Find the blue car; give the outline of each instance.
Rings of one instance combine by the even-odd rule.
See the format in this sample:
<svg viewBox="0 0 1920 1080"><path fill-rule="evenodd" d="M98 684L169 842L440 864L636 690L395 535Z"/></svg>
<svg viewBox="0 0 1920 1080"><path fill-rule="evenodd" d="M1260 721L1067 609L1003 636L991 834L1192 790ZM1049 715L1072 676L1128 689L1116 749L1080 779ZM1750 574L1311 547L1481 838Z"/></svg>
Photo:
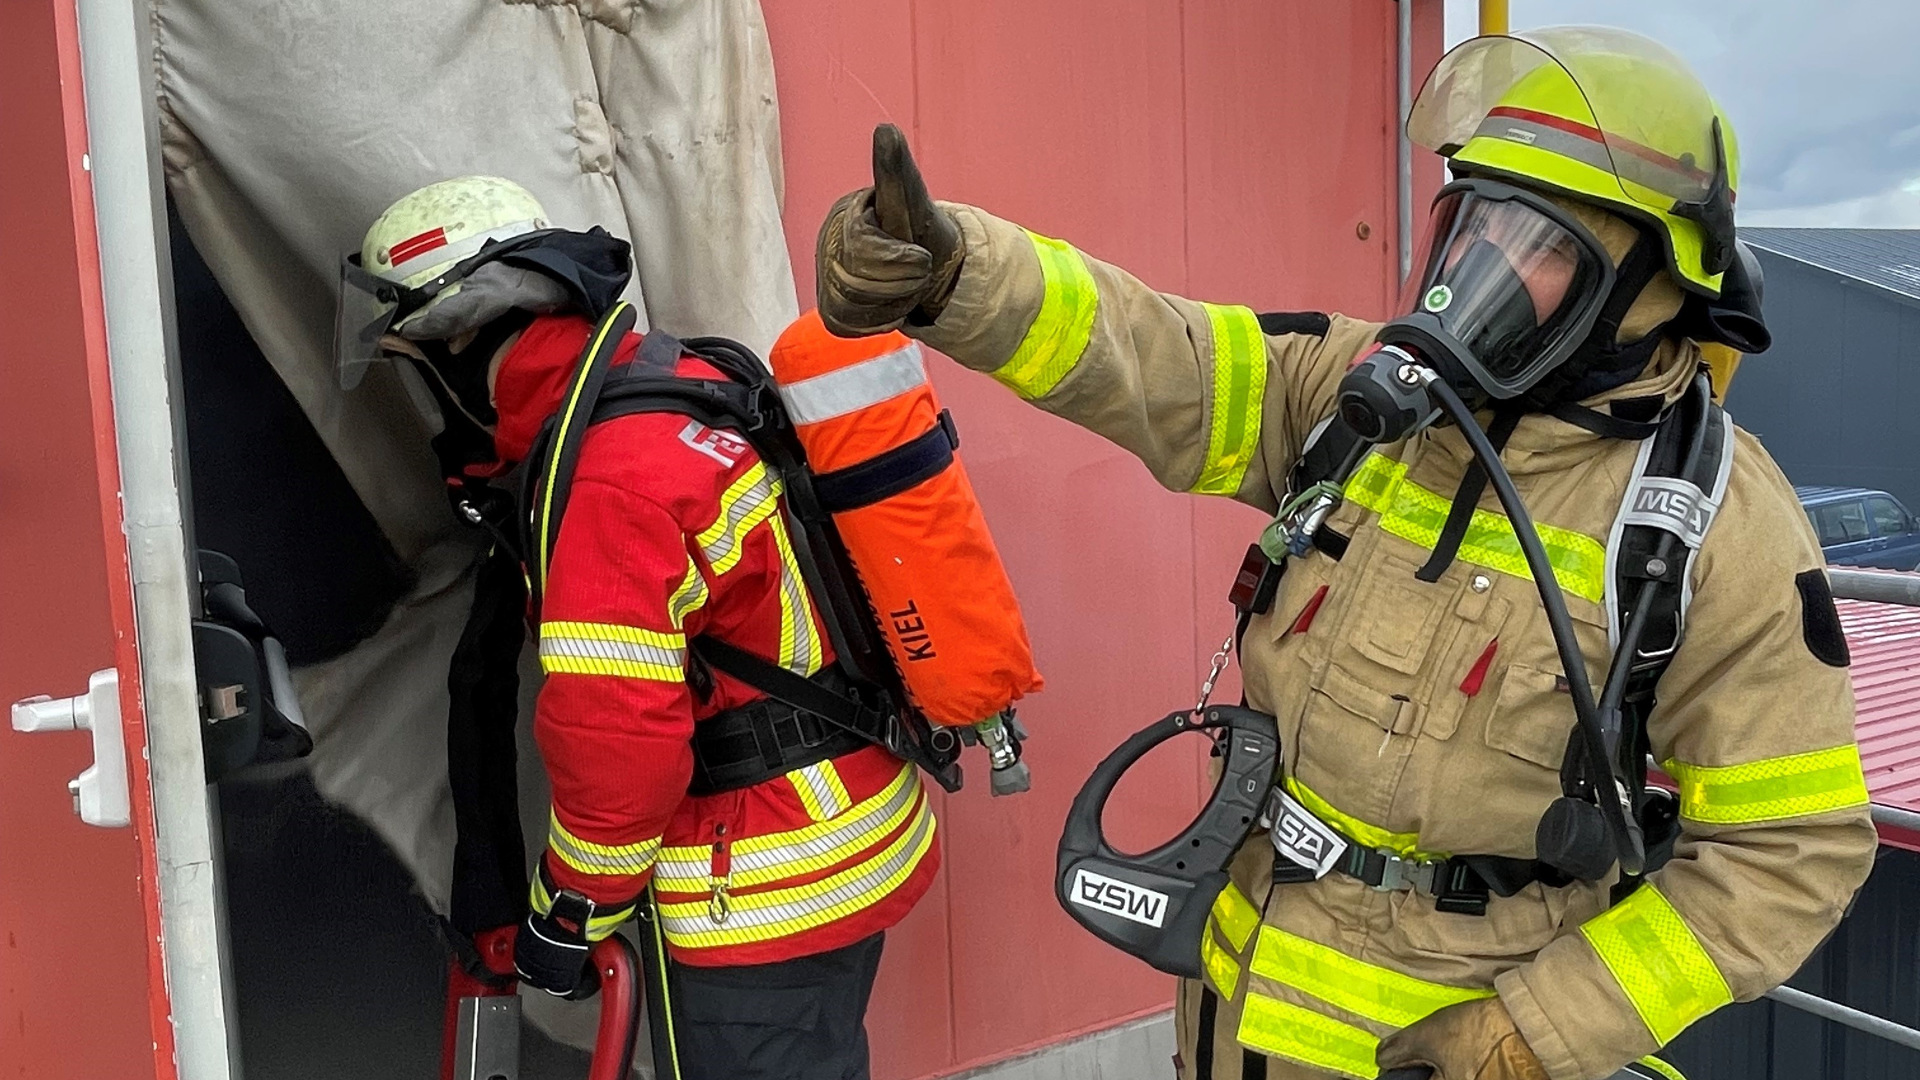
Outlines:
<svg viewBox="0 0 1920 1080"><path fill-rule="evenodd" d="M1880 568L1905 571L1920 569L1920 524L1897 499L1883 491L1855 487L1807 486L1794 489L1809 516L1830 565Z"/></svg>

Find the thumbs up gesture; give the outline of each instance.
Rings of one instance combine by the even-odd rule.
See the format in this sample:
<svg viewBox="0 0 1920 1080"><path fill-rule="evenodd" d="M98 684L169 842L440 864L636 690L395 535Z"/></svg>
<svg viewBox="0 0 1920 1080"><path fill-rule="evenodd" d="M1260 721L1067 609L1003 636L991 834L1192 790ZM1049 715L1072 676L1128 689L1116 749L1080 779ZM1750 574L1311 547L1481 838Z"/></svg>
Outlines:
<svg viewBox="0 0 1920 1080"><path fill-rule="evenodd" d="M850 193L835 204L822 226L816 249L818 306L827 328L843 336L863 336L892 330L904 324L928 325L937 319L952 293L965 251L959 229L951 214L933 203L901 131L890 123L875 128L873 139L873 186Z"/></svg>

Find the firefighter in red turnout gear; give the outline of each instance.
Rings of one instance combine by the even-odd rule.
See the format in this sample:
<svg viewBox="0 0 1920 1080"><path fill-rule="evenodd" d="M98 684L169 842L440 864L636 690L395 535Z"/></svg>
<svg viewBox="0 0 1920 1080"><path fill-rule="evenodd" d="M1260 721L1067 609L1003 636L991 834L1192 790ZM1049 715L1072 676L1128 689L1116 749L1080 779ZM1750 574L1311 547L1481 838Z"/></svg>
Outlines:
<svg viewBox="0 0 1920 1080"><path fill-rule="evenodd" d="M863 1016L884 932L925 894L940 861L934 822L918 770L881 747L847 737L692 658L689 641L714 639L830 687L836 675L829 635L799 567L778 478L739 435L674 412L643 412L595 422L585 433L538 600L538 650L544 678L533 726L552 786L551 822L514 952L521 979L561 995L581 992L586 950L634 914L650 887L671 960L669 976L679 1064L683 1077L854 1078L868 1076ZM543 426L561 410L598 326L584 313L625 281L586 240L625 247L603 234L552 230L533 196L505 179L469 177L433 185L400 199L371 229L344 286L339 355L345 380L355 381L369 360L406 356L444 407L490 429L497 469L525 460ZM796 731L812 721L807 736L781 746L764 779L738 786L743 762L713 760L711 731ZM613 348L613 367L643 362L693 378L721 375L669 336L629 334Z"/></svg>

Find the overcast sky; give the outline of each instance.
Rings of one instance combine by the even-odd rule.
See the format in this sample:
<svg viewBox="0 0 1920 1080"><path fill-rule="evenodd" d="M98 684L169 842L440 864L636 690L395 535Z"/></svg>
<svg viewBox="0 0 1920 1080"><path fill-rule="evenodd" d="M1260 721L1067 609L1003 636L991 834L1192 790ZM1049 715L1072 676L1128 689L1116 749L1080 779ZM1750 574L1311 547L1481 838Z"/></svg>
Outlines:
<svg viewBox="0 0 1920 1080"><path fill-rule="evenodd" d="M1599 23L1635 30L1662 42L1687 59L1733 122L1739 135L1742 171L1738 193L1738 220L1748 225L1920 228L1920 4L1901 0L1510 0L1513 29L1568 23ZM1449 44L1474 34L1477 20L1476 0L1445 0Z"/></svg>

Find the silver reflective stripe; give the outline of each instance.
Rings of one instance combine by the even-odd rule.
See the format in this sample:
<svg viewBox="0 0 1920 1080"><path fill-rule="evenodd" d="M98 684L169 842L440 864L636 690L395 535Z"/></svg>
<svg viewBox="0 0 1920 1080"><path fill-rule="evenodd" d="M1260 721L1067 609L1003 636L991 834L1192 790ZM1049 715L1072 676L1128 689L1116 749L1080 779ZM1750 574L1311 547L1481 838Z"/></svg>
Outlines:
<svg viewBox="0 0 1920 1080"><path fill-rule="evenodd" d="M1657 528L1673 535L1690 548L1696 548L1701 544L1718 506L1695 485L1686 479L1643 475L1635 477L1621 520L1624 524Z"/></svg>
<svg viewBox="0 0 1920 1080"><path fill-rule="evenodd" d="M562 658L609 661L609 674L621 674L625 665L653 665L675 669L684 669L685 649L635 641L625 641L590 637L550 636L542 634L538 649L541 659L549 661Z"/></svg>
<svg viewBox="0 0 1920 1080"><path fill-rule="evenodd" d="M887 893L879 890L885 881L923 855L921 848L934 824L933 814L922 812L912 831L902 836L884 858L877 859L840 878L828 890L762 906L749 906L759 896L777 897L790 890L773 890L766 894L746 894L736 897L724 931L728 935L811 917L841 905L850 905L849 914L882 899ZM660 914L663 927L668 933L692 937L713 929L704 903L697 905L700 914L682 914L675 910L682 905L663 905ZM802 885L792 892L809 888Z"/></svg>
<svg viewBox="0 0 1920 1080"><path fill-rule="evenodd" d="M737 878L756 871L781 870L793 875L809 868L801 864L824 858L837 862L855 852L843 849L853 843L871 845L874 831L921 796L921 786L910 765L891 786L891 793L854 808L852 816L836 819L826 828L795 830L802 838L758 849L754 845L788 834L752 838L735 844L730 859ZM663 891L694 892L706 889L711 857L707 848L669 848L664 850L656 871Z"/></svg>
<svg viewBox="0 0 1920 1080"><path fill-rule="evenodd" d="M1615 154L1603 138L1586 136L1518 117L1489 114L1476 131L1476 137L1487 137L1536 147L1609 173L1679 200L1697 199L1704 192L1704 185L1699 176L1634 153L1625 145Z"/></svg>
<svg viewBox="0 0 1920 1080"><path fill-rule="evenodd" d="M744 533L768 515L757 513L765 507L770 514L776 493L770 475L763 471L750 486L724 508L723 517L701 535L719 534L703 544L702 553L718 573L722 573L738 561L738 557L728 558L743 541Z"/></svg>
<svg viewBox="0 0 1920 1080"><path fill-rule="evenodd" d="M920 344L913 342L902 348L838 370L783 386L781 392L794 423L809 424L839 417L887 400L926 384L923 354Z"/></svg>

